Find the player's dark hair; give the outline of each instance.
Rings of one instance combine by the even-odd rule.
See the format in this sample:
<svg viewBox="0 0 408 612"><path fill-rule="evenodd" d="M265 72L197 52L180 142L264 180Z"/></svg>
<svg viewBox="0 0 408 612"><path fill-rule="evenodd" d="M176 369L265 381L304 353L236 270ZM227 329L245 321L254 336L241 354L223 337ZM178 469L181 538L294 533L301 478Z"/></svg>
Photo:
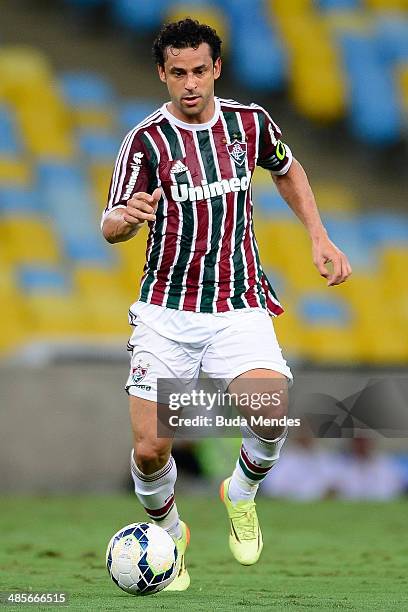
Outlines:
<svg viewBox="0 0 408 612"><path fill-rule="evenodd" d="M192 48L196 49L201 43L207 43L211 50L211 55L214 63L220 56L222 42L214 29L207 25L201 24L196 20L187 17L177 22L173 22L165 25L159 33L156 38L153 45L153 56L156 64L164 68L165 58L165 48L170 47L178 49Z"/></svg>

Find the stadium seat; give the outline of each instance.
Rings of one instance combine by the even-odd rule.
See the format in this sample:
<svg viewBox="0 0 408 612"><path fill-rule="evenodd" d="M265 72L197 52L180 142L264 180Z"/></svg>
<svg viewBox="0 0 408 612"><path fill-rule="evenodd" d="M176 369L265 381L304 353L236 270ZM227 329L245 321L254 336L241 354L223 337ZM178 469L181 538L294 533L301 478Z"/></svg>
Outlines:
<svg viewBox="0 0 408 612"><path fill-rule="evenodd" d="M376 246L384 245L385 243L404 244L408 244L408 216L396 213L378 212L371 212L366 214L363 220L364 230L365 237L369 244Z"/></svg>
<svg viewBox="0 0 408 612"><path fill-rule="evenodd" d="M11 109L6 105L0 103L0 157L14 157L22 153L22 149L20 135L16 123L14 114Z"/></svg>
<svg viewBox="0 0 408 612"><path fill-rule="evenodd" d="M29 218L25 215L20 217L16 216L0 219L0 229L6 248L6 256L8 262L18 264L40 262L52 264L56 264L60 258L59 244L51 226L39 217L33 217Z"/></svg>
<svg viewBox="0 0 408 612"><path fill-rule="evenodd" d="M402 19L396 15L395 17L383 17L377 20L375 33L377 48L382 60L391 67L398 63L408 62L408 19Z"/></svg>
<svg viewBox="0 0 408 612"><path fill-rule="evenodd" d="M38 84L48 85L52 78L52 72L50 64L45 55L38 50L27 46L16 46L10 45L0 47L0 99L10 102L14 102L21 97L21 93L29 91L30 88Z"/></svg>
<svg viewBox="0 0 408 612"><path fill-rule="evenodd" d="M405 115L406 120L408 117L408 61L396 67L397 84L399 91L401 103L402 110Z"/></svg>
<svg viewBox="0 0 408 612"><path fill-rule="evenodd" d="M90 314L86 311L86 307L83 300L73 294L56 294L55 292L48 293L36 293L26 297L25 302L30 323L30 330L33 338L41 341L60 340L66 339L79 341L82 335L87 332L92 320Z"/></svg>
<svg viewBox="0 0 408 612"><path fill-rule="evenodd" d="M1 295L1 309L3 324L1 327L0 340L0 356L7 358L17 352L19 347L25 344L30 333L27 324L28 318L28 314L25 301L22 295L17 295L7 296Z"/></svg>
<svg viewBox="0 0 408 612"><path fill-rule="evenodd" d="M346 253L354 269L362 269L371 270L376 268L377 264L376 251L374 246L368 237L365 226L365 216L342 217L337 215L332 215L324 214L323 221L330 237L337 246Z"/></svg>
<svg viewBox="0 0 408 612"><path fill-rule="evenodd" d="M318 7L321 9L330 11L333 10L339 11L345 10L356 9L361 6L361 0L318 0Z"/></svg>
<svg viewBox="0 0 408 612"><path fill-rule="evenodd" d="M73 279L78 293L85 296L100 295L102 300L113 296L125 298L123 288L120 281L120 276L115 268L106 266L101 266L79 265L73 269Z"/></svg>
<svg viewBox="0 0 408 612"><path fill-rule="evenodd" d="M70 112L70 117L73 127L80 130L95 131L114 131L117 127L117 120L114 106L102 107L104 108L94 107L71 107Z"/></svg>
<svg viewBox="0 0 408 612"><path fill-rule="evenodd" d="M91 162L88 167L88 172L92 188L93 199L97 203L98 211L101 214L106 205L112 172L113 167L111 163L103 162Z"/></svg>
<svg viewBox="0 0 408 612"><path fill-rule="evenodd" d="M67 273L61 267L46 265L34 265L26 264L18 267L17 272L18 280L21 288L27 294L35 294L48 293L65 294L69 292L71 287Z"/></svg>
<svg viewBox="0 0 408 612"><path fill-rule="evenodd" d="M350 90L350 97L349 118L351 127L356 137L362 141L372 145L390 145L399 140L401 128L401 119L396 86L390 72L385 70L380 60L374 39L349 33L343 33L339 38L348 75Z"/></svg>
<svg viewBox="0 0 408 612"><path fill-rule="evenodd" d="M139 100L128 100L119 105L118 115L118 119L121 130L126 133L132 129L162 105L159 101Z"/></svg>
<svg viewBox="0 0 408 612"><path fill-rule="evenodd" d="M265 187L253 187L253 195L255 210L255 215L258 212L264 216L269 217L272 219L289 218L293 218L293 213L289 206L283 199L275 188L269 175L266 176L269 180L269 185Z"/></svg>
<svg viewBox="0 0 408 612"><path fill-rule="evenodd" d="M85 71L80 71L76 72L66 72L59 76L59 84L64 98L67 104L73 107L87 107L98 108L112 105L115 100L113 88L109 82L99 74Z"/></svg>
<svg viewBox="0 0 408 612"><path fill-rule="evenodd" d="M113 16L119 25L127 29L137 30L137 29L150 31L159 27L164 20L164 13L169 3L165 0L157 0L153 2L150 0L140 0L136 3L132 0L117 0L112 5Z"/></svg>
<svg viewBox="0 0 408 612"><path fill-rule="evenodd" d="M29 164L21 158L12 158L0 157L0 186L12 186L16 185L23 186L29 186L32 181L32 170Z"/></svg>
<svg viewBox="0 0 408 612"><path fill-rule="evenodd" d="M44 207L40 193L32 189L16 185L11 185L9 186L0 186L0 215L7 215L14 214L18 215L27 213L34 214L42 212Z"/></svg>
<svg viewBox="0 0 408 612"><path fill-rule="evenodd" d="M82 154L86 157L88 161L111 162L112 165L118 152L120 143L118 138L111 133L104 131L97 131L81 130L77 136L78 147Z"/></svg>

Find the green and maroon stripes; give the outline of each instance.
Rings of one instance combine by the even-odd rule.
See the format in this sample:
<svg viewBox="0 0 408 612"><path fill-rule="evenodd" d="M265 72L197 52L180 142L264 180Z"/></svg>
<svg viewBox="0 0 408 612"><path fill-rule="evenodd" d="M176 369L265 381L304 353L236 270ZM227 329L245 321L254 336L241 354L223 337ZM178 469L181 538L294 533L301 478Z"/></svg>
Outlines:
<svg viewBox="0 0 408 612"><path fill-rule="evenodd" d="M262 467L254 463L250 459L243 445L242 444L238 461L240 467L244 473L247 478L256 482L259 482L264 479L272 467L273 466Z"/></svg>
<svg viewBox="0 0 408 612"><path fill-rule="evenodd" d="M145 511L152 520L159 522L165 519L173 508L175 503L175 498L173 493L167 501L161 508L153 509L148 508L144 507Z"/></svg>

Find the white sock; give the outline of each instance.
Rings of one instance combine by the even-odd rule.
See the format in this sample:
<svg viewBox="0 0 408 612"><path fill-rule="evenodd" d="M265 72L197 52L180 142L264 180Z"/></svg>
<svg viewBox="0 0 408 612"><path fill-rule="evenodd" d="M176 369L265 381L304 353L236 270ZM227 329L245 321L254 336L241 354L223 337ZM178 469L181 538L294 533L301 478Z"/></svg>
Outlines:
<svg viewBox="0 0 408 612"><path fill-rule="evenodd" d="M152 522L163 528L174 538L180 538L182 533L179 516L174 495L174 488L177 477L177 470L175 462L172 456L163 468L152 474L147 475L142 473L137 466L132 451L131 462L131 471L134 482L136 495Z"/></svg>
<svg viewBox="0 0 408 612"><path fill-rule="evenodd" d="M251 501L255 498L259 485L279 459L280 451L285 441L287 434L287 430L278 438L274 440L266 440L257 436L247 427L243 434L248 434L249 437L243 438L239 457L230 482L228 492L229 499L234 503L241 501Z"/></svg>

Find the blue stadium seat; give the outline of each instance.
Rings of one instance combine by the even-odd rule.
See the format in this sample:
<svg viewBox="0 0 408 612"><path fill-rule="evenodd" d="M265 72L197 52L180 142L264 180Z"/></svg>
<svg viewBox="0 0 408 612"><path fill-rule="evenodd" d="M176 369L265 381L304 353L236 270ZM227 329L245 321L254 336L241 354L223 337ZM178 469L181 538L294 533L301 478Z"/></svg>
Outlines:
<svg viewBox="0 0 408 612"><path fill-rule="evenodd" d="M22 186L2 186L0 189L0 214L8 214L41 213L44 208L43 200L39 192Z"/></svg>
<svg viewBox="0 0 408 612"><path fill-rule="evenodd" d="M160 102L144 100L129 100L120 105L118 115L119 123L125 132L131 131L130 130L144 120L148 116L161 106Z"/></svg>
<svg viewBox="0 0 408 612"><path fill-rule="evenodd" d="M84 186L86 183L86 178L80 167L70 163L49 160L47 161L41 161L37 166L37 179L40 190L46 189L53 185L59 186L64 185L80 185Z"/></svg>
<svg viewBox="0 0 408 612"><path fill-rule="evenodd" d="M374 245L370 242L369 238L365 231L365 216L361 217L358 216L345 218L340 218L337 216L323 215L323 221L330 237L336 245L346 253L354 269L367 269L371 270L376 268L378 264L377 260L377 256Z"/></svg>
<svg viewBox="0 0 408 612"><path fill-rule="evenodd" d="M112 12L117 22L122 26L129 29L138 29L150 31L156 28L162 24L163 18L169 3L167 0L137 0L137 3L133 0L117 0L112 5Z"/></svg>
<svg viewBox="0 0 408 612"><path fill-rule="evenodd" d="M254 3L248 0L238 0L230 3L231 30L234 34L231 38L232 69L235 73L236 78L250 88L272 90L276 90L281 88L286 78L288 72L287 59L285 52L275 29L271 26L270 18L266 13L266 8L263 3ZM269 61L259 61L259 57L267 57Z"/></svg>
<svg viewBox="0 0 408 612"><path fill-rule="evenodd" d="M110 105L114 102L114 91L110 83L99 74L85 71L79 71L77 72L67 72L62 74L59 79L60 87L65 100L70 105L74 107L98 107Z"/></svg>
<svg viewBox="0 0 408 612"><path fill-rule="evenodd" d="M120 142L118 138L109 132L84 130L79 132L78 137L79 150L93 161L104 162L114 161L119 148Z"/></svg>
<svg viewBox="0 0 408 612"><path fill-rule="evenodd" d="M365 238L368 242L375 246L379 246L386 243L403 244L408 244L408 216L395 213L381 213L373 212L365 215L363 221Z"/></svg>
<svg viewBox="0 0 408 612"><path fill-rule="evenodd" d="M378 20L375 35L379 56L387 63L393 65L400 62L408 62L408 19L400 17L396 18L388 17L383 17Z"/></svg>
<svg viewBox="0 0 408 612"><path fill-rule="evenodd" d="M397 88L391 70L385 70L383 65L379 58L375 40L367 37L349 33L339 36L349 81L350 99L349 118L352 130L355 136L365 143L379 146L393 144L400 139L402 124Z"/></svg>
<svg viewBox="0 0 408 612"><path fill-rule="evenodd" d="M76 236L74 235L65 240L64 249L66 255L72 259L75 263L82 262L80 263L89 262L106 265L113 260L104 243L101 235L100 239L98 233L93 236L88 236L85 241L82 236Z"/></svg>
<svg viewBox="0 0 408 612"><path fill-rule="evenodd" d="M318 4L319 8L323 10L349 10L358 9L361 5L361 0L318 0L317 4Z"/></svg>
<svg viewBox="0 0 408 612"><path fill-rule="evenodd" d="M71 286L67 274L61 269L56 267L37 265L25 265L19 267L17 273L18 280L20 285L25 292L32 293L39 293L43 292L48 293L69 293Z"/></svg>
<svg viewBox="0 0 408 612"><path fill-rule="evenodd" d="M264 189L261 187L253 187L254 194L255 208L259 207L262 213L274 219L285 217L293 217L293 213L288 205L276 190L272 187Z"/></svg>
<svg viewBox="0 0 408 612"><path fill-rule="evenodd" d="M4 155L7 156L16 156L20 154L22 149L20 137L16 124L14 114L6 105L0 104L0 156Z"/></svg>
<svg viewBox="0 0 408 612"><path fill-rule="evenodd" d="M350 320L350 312L347 303L340 299L325 297L319 294L310 294L299 301L298 308L299 315L309 324L332 324L342 326L347 325Z"/></svg>

